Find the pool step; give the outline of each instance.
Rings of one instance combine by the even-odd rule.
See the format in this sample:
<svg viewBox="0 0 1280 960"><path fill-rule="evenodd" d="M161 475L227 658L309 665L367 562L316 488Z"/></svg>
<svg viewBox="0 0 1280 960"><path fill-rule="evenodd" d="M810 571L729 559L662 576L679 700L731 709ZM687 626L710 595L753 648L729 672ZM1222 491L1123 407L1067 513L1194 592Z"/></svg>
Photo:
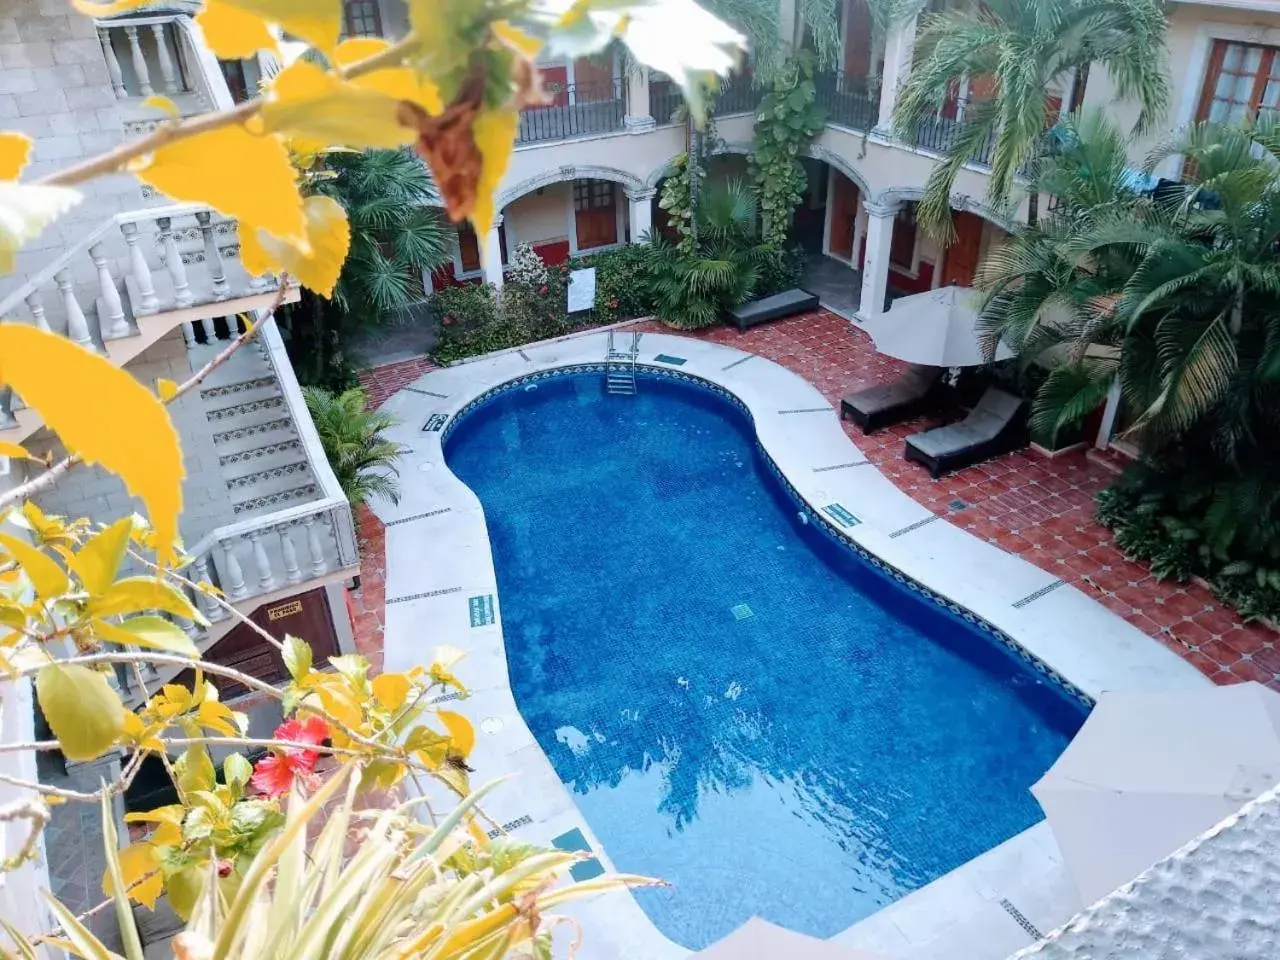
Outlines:
<svg viewBox="0 0 1280 960"><path fill-rule="evenodd" d="M606 380L606 393L617 395L634 395L636 391L634 373L612 370L607 373Z"/></svg>

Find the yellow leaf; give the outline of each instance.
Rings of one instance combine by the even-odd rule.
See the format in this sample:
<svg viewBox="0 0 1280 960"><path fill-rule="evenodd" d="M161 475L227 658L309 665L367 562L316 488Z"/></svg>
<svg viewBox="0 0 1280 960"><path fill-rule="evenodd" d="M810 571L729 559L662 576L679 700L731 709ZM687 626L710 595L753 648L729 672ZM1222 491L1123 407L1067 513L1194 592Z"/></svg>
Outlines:
<svg viewBox="0 0 1280 960"><path fill-rule="evenodd" d="M260 49L276 50L276 42L262 18L223 0L206 0L205 8L194 18L201 29L209 47L219 59L233 60L251 58Z"/></svg>
<svg viewBox="0 0 1280 960"><path fill-rule="evenodd" d="M242 736L244 732L238 722L238 714L222 703L206 699L200 706L196 713L196 718L201 726L229 737L235 737Z"/></svg>
<svg viewBox="0 0 1280 960"><path fill-rule="evenodd" d="M403 705L411 688L411 682L403 674L381 674L372 679L372 688L374 697L382 707L388 711L396 711Z"/></svg>
<svg viewBox="0 0 1280 960"><path fill-rule="evenodd" d="M158 395L163 402L167 402L171 400L176 396L179 386L175 381L165 378L158 378L156 383Z"/></svg>
<svg viewBox="0 0 1280 960"><path fill-rule="evenodd" d="M39 459L31 456L25 448L18 444L8 441L4 441L0 440L0 456L22 459Z"/></svg>
<svg viewBox="0 0 1280 960"><path fill-rule="evenodd" d="M24 134L16 132L0 132L0 180L17 180L30 158L33 141Z"/></svg>
<svg viewBox="0 0 1280 960"><path fill-rule="evenodd" d="M157 109L167 114L170 118L175 119L180 118L180 111L176 104L168 97L161 95L150 95L142 102L142 106Z"/></svg>
<svg viewBox="0 0 1280 960"><path fill-rule="evenodd" d="M363 720L363 712L358 701L349 690L334 683L326 682L314 688L326 713L348 728L358 730ZM336 679L326 676L325 681Z"/></svg>
<svg viewBox="0 0 1280 960"><path fill-rule="evenodd" d="M79 453L87 463L98 463L122 479L130 493L143 499L156 531L157 553L161 564L171 560L182 501L183 460L178 438L164 407L150 391L124 369L60 336L22 324L0 324L0 382L13 388L29 406L35 408L68 449Z"/></svg>
<svg viewBox="0 0 1280 960"><path fill-rule="evenodd" d="M437 714L442 722L448 730L454 747L464 758L470 754L475 744L475 732L469 720L462 715L451 711L439 710Z"/></svg>
<svg viewBox="0 0 1280 960"><path fill-rule="evenodd" d="M0 180L0 274L13 271L15 253L27 242L35 238L51 223L79 203L82 198L77 191L67 188Z"/></svg>
<svg viewBox="0 0 1280 960"><path fill-rule="evenodd" d="M526 33L514 25L504 20L498 20L491 23L490 27L496 37L505 45L530 60L537 56L544 43L539 39Z"/></svg>
<svg viewBox="0 0 1280 960"><path fill-rule="evenodd" d="M183 841L180 824L164 822L160 824L152 831L149 837L150 842L158 847L180 845Z"/></svg>
<svg viewBox="0 0 1280 960"><path fill-rule="evenodd" d="M72 7L82 14L92 17L110 17L149 5L154 0L71 0Z"/></svg>
<svg viewBox="0 0 1280 960"><path fill-rule="evenodd" d="M418 104L431 114L439 114L443 109L439 88L429 79L410 67L388 66L363 75L349 82L358 87L380 92L397 100L407 100ZM379 38L362 37L345 40L338 47L334 55L334 61L339 67L344 69L381 52L389 47L389 43Z"/></svg>
<svg viewBox="0 0 1280 960"><path fill-rule="evenodd" d="M79 578L86 591L92 594L101 594L111 585L122 562L131 537L133 526L131 517L124 517L94 535L71 559L71 569Z"/></svg>
<svg viewBox="0 0 1280 960"><path fill-rule="evenodd" d="M155 847L150 841L129 845L118 853L122 881L132 899L152 910L163 890L164 880L160 864L155 855ZM115 893L109 872L104 872L102 889L108 897L113 897Z"/></svg>
<svg viewBox="0 0 1280 960"><path fill-rule="evenodd" d="M342 0L220 0L223 2L275 24L288 33L327 53L336 46L342 27Z"/></svg>
<svg viewBox="0 0 1280 960"><path fill-rule="evenodd" d="M118 625L99 619L93 621L94 634L103 640L124 645L132 645L198 659L199 651L184 631L171 621L155 615L142 615L125 621Z"/></svg>
<svg viewBox="0 0 1280 960"><path fill-rule="evenodd" d="M42 711L65 756L72 760L90 760L104 753L124 730L125 709L118 695L108 684L104 676L79 665L66 665L51 663L36 674L36 693Z"/></svg>
<svg viewBox="0 0 1280 960"><path fill-rule="evenodd" d="M518 112L510 107L498 110L484 110L477 117L473 126L473 135L476 146L482 157L482 166L476 189L476 199L470 217L478 235L483 236L492 228L494 216L493 198L498 184L504 175L512 153L518 125Z"/></svg>
<svg viewBox="0 0 1280 960"><path fill-rule="evenodd" d="M140 178L175 200L207 203L225 215L264 229L277 236L301 238L305 229L301 197L285 145L275 136L255 136L239 125L232 124L163 146L135 171Z"/></svg>
<svg viewBox="0 0 1280 960"><path fill-rule="evenodd" d="M0 545L24 570L39 599L45 602L49 602L69 592L71 586L69 578L56 561L37 548L9 534L0 533Z"/></svg>
<svg viewBox="0 0 1280 960"><path fill-rule="evenodd" d="M272 84L272 96L259 113L263 129L286 136L295 149L305 153L315 153L335 145L375 148L392 148L409 144L416 136L398 120L399 101L380 92L345 83L310 61L297 60L282 72Z"/></svg>
<svg viewBox="0 0 1280 960"><path fill-rule="evenodd" d="M204 626L208 624L203 616L180 590L171 584L153 577L135 576L118 580L99 596L91 598L87 606L87 612L94 617L103 617L128 614L148 610L157 610L169 613L184 619L192 620Z"/></svg>
<svg viewBox="0 0 1280 960"><path fill-rule="evenodd" d="M244 230L240 231L242 259L250 272L261 256L273 261L308 288L325 297L330 297L342 271L350 243L350 230L345 210L337 201L329 197L313 196L305 200L306 232L306 247L282 240L263 231L258 231L255 250L250 243L250 252L245 255Z"/></svg>
<svg viewBox="0 0 1280 960"><path fill-rule="evenodd" d="M258 229L241 220L237 225L237 236L240 247L240 257L243 268L252 276L282 273L284 269L283 264L269 255L258 240Z"/></svg>

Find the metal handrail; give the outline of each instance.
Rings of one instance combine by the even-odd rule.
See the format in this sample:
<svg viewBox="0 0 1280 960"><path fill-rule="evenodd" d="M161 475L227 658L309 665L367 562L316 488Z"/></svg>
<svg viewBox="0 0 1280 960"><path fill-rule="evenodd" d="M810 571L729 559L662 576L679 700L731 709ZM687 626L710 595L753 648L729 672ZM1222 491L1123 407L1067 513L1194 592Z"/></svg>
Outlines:
<svg viewBox="0 0 1280 960"><path fill-rule="evenodd" d="M598 82L565 84L556 89L549 86L548 92L563 101L545 106L527 108L520 113L517 143L529 143L561 140L573 137L625 129L626 101L626 84L620 77Z"/></svg>
<svg viewBox="0 0 1280 960"><path fill-rule="evenodd" d="M849 75L842 71L830 71L815 76L816 102L827 111L827 122L863 131L870 131L877 124L879 112L879 94L868 77Z"/></svg>

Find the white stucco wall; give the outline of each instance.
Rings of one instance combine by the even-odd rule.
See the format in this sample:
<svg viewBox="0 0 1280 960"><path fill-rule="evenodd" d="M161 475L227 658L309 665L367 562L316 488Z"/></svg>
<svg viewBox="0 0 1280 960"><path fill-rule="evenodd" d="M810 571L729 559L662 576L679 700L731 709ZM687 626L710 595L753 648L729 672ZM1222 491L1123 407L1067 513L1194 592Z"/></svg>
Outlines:
<svg viewBox="0 0 1280 960"><path fill-rule="evenodd" d="M1168 5L1168 57L1171 92L1171 107L1168 117L1154 130L1135 138L1130 155L1140 164L1149 152L1173 130L1180 129L1194 120L1205 78L1213 39L1222 38L1245 42L1280 46L1280 14L1273 9L1240 9L1196 3L1174 3ZM1138 107L1133 101L1117 101L1114 85L1105 70L1093 69L1086 90L1085 107L1103 110L1128 133L1138 118ZM1164 170L1165 175L1176 175L1177 163Z"/></svg>
<svg viewBox="0 0 1280 960"><path fill-rule="evenodd" d="M516 200L504 209L503 213L509 250L519 243L529 243L535 245L551 242L568 241L572 227L572 186L570 182L562 182L543 187Z"/></svg>

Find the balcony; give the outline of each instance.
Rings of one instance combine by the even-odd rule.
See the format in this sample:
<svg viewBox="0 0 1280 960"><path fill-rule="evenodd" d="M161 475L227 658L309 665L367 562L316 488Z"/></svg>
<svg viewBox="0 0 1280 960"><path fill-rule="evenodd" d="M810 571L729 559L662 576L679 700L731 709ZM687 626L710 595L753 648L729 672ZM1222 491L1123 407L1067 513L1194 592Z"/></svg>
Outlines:
<svg viewBox="0 0 1280 960"><path fill-rule="evenodd" d="M939 116L928 120L921 121L917 126L913 140L915 146L936 153L946 153L956 141L964 128L963 121L956 118ZM995 143L995 135L994 131L987 135L980 147L969 160L970 165L989 166ZM957 109L962 109L962 105L958 105Z"/></svg>
<svg viewBox="0 0 1280 960"><path fill-rule="evenodd" d="M846 75L843 71L836 71L815 76L816 102L826 109L828 122L862 131L869 131L874 128L878 119L880 100L879 91L872 91L867 77Z"/></svg>
<svg viewBox="0 0 1280 960"><path fill-rule="evenodd" d="M626 110L625 81L615 78L611 80L587 83L565 84L556 94L556 103L542 107L525 108L520 115L517 139L517 145L554 141L624 130Z"/></svg>

